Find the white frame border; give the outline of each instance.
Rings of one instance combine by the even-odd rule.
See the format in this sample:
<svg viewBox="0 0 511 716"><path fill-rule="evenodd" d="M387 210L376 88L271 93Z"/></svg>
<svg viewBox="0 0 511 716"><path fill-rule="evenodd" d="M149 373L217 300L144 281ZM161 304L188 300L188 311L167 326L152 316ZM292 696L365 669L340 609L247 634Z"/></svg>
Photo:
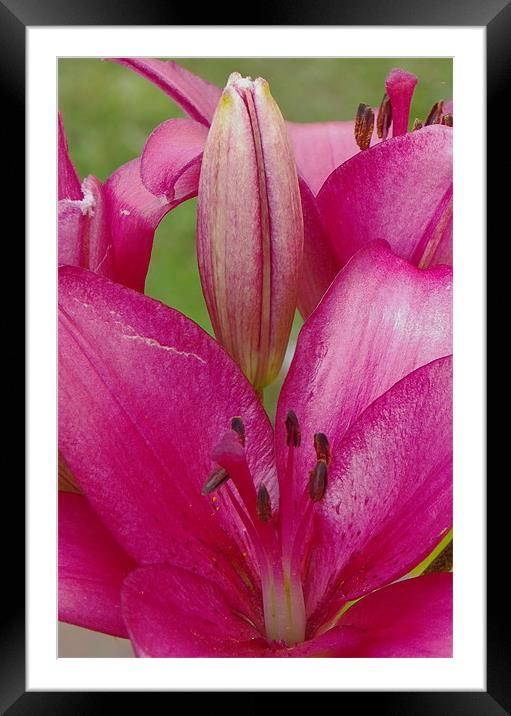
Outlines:
<svg viewBox="0 0 511 716"><path fill-rule="evenodd" d="M486 28L366 27L101 27L27 28L28 250L28 396L27 569L27 690L351 690L486 690L485 643L485 514L484 447L485 175L485 58ZM56 658L56 503L55 499L56 391L56 290L55 279L56 253L56 115L57 96L56 61L59 56L285 57L437 57L454 56L454 127L455 331L454 477L455 505L456 546L454 641L454 659L253 659L134 659ZM360 48L372 50L361 54Z"/></svg>

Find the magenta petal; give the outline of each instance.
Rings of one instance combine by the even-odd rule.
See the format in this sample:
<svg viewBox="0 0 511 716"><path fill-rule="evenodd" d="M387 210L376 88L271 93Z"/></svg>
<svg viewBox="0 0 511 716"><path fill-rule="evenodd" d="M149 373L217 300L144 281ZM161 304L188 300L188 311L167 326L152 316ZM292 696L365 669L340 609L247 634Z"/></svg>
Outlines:
<svg viewBox="0 0 511 716"><path fill-rule="evenodd" d="M140 174L140 159L138 158L123 165L112 174L105 184L105 189L109 210L111 236L114 254L115 268L114 280L138 291L143 292L151 255L155 230L161 220L179 201L171 203L164 199L156 197L144 187Z"/></svg>
<svg viewBox="0 0 511 716"><path fill-rule="evenodd" d="M329 176L317 197L319 209L326 231L342 265L360 248L372 240L383 239L389 242L393 250L402 257L424 265L417 253L419 246L426 252L430 237L436 234L436 222L442 222L447 212L452 211L449 202L452 191L452 128L435 125L381 143L347 161Z"/></svg>
<svg viewBox="0 0 511 716"><path fill-rule="evenodd" d="M145 58L108 58L113 61L130 68L156 85L168 95L193 119L205 125L209 126L222 91L217 87L182 67L173 61L167 61Z"/></svg>
<svg viewBox="0 0 511 716"><path fill-rule="evenodd" d="M322 224L315 197L303 179L299 180L304 225L303 269L298 294L298 308L305 320L315 308L340 269L340 262L332 248Z"/></svg>
<svg viewBox="0 0 511 716"><path fill-rule="evenodd" d="M82 201L78 200L71 200L63 199L58 202L58 265L83 266L83 237L86 219L82 207Z"/></svg>
<svg viewBox="0 0 511 716"><path fill-rule="evenodd" d="M335 627L321 636L295 648L292 655L299 657L432 658L452 658L452 573L436 573L396 583L367 596L350 608Z"/></svg>
<svg viewBox="0 0 511 716"><path fill-rule="evenodd" d="M101 275L108 277L112 276L113 266L112 244L110 232L108 211L105 199L105 187L95 176L89 176L84 180L82 187L84 194L83 204L86 203L84 232L82 238L83 266Z"/></svg>
<svg viewBox="0 0 511 716"><path fill-rule="evenodd" d="M385 82L387 93L390 99L392 112L393 137L407 133L410 108L415 87L419 79L413 74L395 67L388 75Z"/></svg>
<svg viewBox="0 0 511 716"><path fill-rule="evenodd" d="M79 176L70 158L67 139L65 133L62 117L60 111L58 113L58 199L70 199L74 200L82 198L82 194Z"/></svg>
<svg viewBox="0 0 511 716"><path fill-rule="evenodd" d="M427 364L405 377L379 398L361 415L344 436L332 434L332 459L327 490L317 509L316 519L317 535L306 583L306 600L309 613L316 612L311 626L323 623L336 613L343 602L357 598L406 574L432 551L452 526L452 359L448 356Z"/></svg>
<svg viewBox="0 0 511 716"><path fill-rule="evenodd" d="M346 121L342 122L300 123L287 122L287 128L291 141L299 173L305 180L315 195L318 193L325 180L333 170L360 151L354 137L354 121ZM371 145L379 141L374 129Z"/></svg>
<svg viewBox="0 0 511 716"><path fill-rule="evenodd" d="M208 131L203 125L188 119L170 119L155 129L149 137L145 145L141 160L140 172L143 183L148 190L157 196L165 197L169 202L181 197L197 194L202 154Z"/></svg>
<svg viewBox="0 0 511 716"><path fill-rule="evenodd" d="M369 405L399 380L420 366L452 352L452 270L448 267L420 270L396 256L381 242L374 242L355 255L337 276L319 305L305 323L298 337L296 352L280 395L275 426L278 468L284 474L286 447L285 419L288 411L293 410L299 419L302 435L302 446L295 456L298 479L305 481L315 461L312 436L320 431L329 436L341 437L348 428Z"/></svg>
<svg viewBox="0 0 511 716"><path fill-rule="evenodd" d="M453 227L452 204L451 202L451 213L446 216L442 224L439 228L441 234L434 237L434 242L431 242L431 254L423 257L422 261L426 258L429 266L444 265L453 265Z"/></svg>
<svg viewBox="0 0 511 716"><path fill-rule="evenodd" d="M261 635L249 622L251 614L241 613L229 595L212 582L189 571L167 565L157 565L141 568L132 573L125 582L122 594L123 614L136 655L140 657L244 657L263 656L268 647Z"/></svg>
<svg viewBox="0 0 511 716"><path fill-rule="evenodd" d="M120 597L123 579L137 566L113 539L83 496L67 492L59 492L59 620L116 636L128 637L121 613Z"/></svg>
<svg viewBox="0 0 511 716"><path fill-rule="evenodd" d="M108 213L105 198L105 189L101 182L94 176L87 176L81 186L81 198L77 200L64 199L59 201L58 210L59 265L72 265L86 268L105 276L110 277L113 272L113 260Z"/></svg>
<svg viewBox="0 0 511 716"><path fill-rule="evenodd" d="M80 486L116 539L140 563L171 562L182 563L183 553L193 555L209 545L225 570L223 560L242 572L241 549L251 554L244 531L224 495L201 496L201 488L215 465L210 454L236 415L244 421L247 437L246 455L251 472L266 484L276 502L271 425L251 387L236 366L212 338L180 313L136 292L79 269L67 268L60 270L59 299L59 392L60 450Z"/></svg>

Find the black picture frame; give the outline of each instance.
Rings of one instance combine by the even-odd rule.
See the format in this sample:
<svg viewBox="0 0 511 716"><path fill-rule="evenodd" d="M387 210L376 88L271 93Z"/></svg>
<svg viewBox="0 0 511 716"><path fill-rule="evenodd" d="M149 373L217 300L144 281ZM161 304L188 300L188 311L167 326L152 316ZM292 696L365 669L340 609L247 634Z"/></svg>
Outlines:
<svg viewBox="0 0 511 716"><path fill-rule="evenodd" d="M281 3L259 3L250 9L250 17L235 16L238 25L326 25L485 26L487 39L488 179L490 189L487 194L488 235L497 236L497 225L508 226L502 215L508 183L500 180L499 166L511 166L505 136L508 122L504 92L505 81L511 74L511 0L410 0L367 0L363 3L331 0L295 0ZM87 0L0 0L0 75L5 109L3 113L3 156L13 191L9 198L10 210L23 217L24 147L25 30L27 26L120 25L196 25L197 9L165 0ZM500 582L507 571L501 561L507 562L505 547L509 542L503 512L506 507L497 491L501 481L497 481L497 487L488 489L488 531L487 690L483 692L342 692L340 707L345 710L350 699L358 710L362 707L378 714L406 715L439 714L490 716L511 713L511 664L509 640L509 599ZM113 700L127 696L134 707L138 694L79 692L25 692L24 533L24 484L18 462L17 473L6 476L4 484L4 517L7 505L12 522L3 543L4 591L0 643L0 712L15 716L23 714L81 714L111 712ZM216 4L200 11L202 25L219 25L224 17ZM3 388L7 405L20 404L20 382ZM254 713L261 707L267 708L264 694L254 694L245 710ZM11 318L14 334L21 324ZM16 247L23 249L20 237ZM23 262L23 254L14 261Z"/></svg>

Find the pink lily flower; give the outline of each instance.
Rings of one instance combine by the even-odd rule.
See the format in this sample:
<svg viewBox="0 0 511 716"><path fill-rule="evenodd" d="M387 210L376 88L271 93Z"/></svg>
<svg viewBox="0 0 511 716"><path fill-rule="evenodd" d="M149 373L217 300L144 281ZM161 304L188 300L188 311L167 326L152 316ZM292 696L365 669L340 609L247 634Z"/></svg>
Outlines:
<svg viewBox="0 0 511 716"><path fill-rule="evenodd" d="M154 234L161 219L173 208L196 193L188 191L186 186L181 187L170 200L158 198L144 187L140 175L140 158L133 159L120 167L103 183L94 176L87 176L82 184L70 156L62 118L59 111L58 120L58 226L59 241L58 256L59 265L68 265L86 268L139 291L143 292L151 255Z"/></svg>
<svg viewBox="0 0 511 716"><path fill-rule="evenodd" d="M303 248L303 220L297 173L283 118L266 81L261 78L254 80L233 72L219 102L207 139L201 167L197 214L197 246L199 269L204 295L217 339L236 361L256 390L261 391L277 377L283 361L296 308L298 283L301 275Z"/></svg>
<svg viewBox="0 0 511 716"><path fill-rule="evenodd" d="M298 169L304 221L304 271L298 294L298 308L305 318L311 313L339 270L360 247L375 239L386 240L397 254L421 267L452 262L452 128L445 117L452 117L452 104L437 103L419 131L407 132L411 100L418 79L410 73L395 68L386 79L386 94L376 121L371 121L372 110L367 112L362 146L358 142L355 131L356 122L333 122L308 124L286 123ZM192 185L202 159L206 134L222 91L174 62L136 58L120 58L115 61L130 68L156 84L188 114L191 119L171 119L159 126L148 139L142 156L141 175L146 189L163 198L173 196L174 187L185 180L191 192L198 190L198 182ZM393 137L387 139L391 126Z"/></svg>
<svg viewBox="0 0 511 716"><path fill-rule="evenodd" d="M59 494L59 611L61 620L131 639L137 657L451 656L452 644L452 575L443 573L396 582L429 554L452 524L451 463L451 268L443 267L420 271L393 254L385 244L376 241L356 254L337 277L299 335L296 353L280 396L275 433L251 385L220 346L185 316L151 299L80 268L60 269L59 304L59 447L85 495ZM360 600L337 619L338 612L355 598Z"/></svg>

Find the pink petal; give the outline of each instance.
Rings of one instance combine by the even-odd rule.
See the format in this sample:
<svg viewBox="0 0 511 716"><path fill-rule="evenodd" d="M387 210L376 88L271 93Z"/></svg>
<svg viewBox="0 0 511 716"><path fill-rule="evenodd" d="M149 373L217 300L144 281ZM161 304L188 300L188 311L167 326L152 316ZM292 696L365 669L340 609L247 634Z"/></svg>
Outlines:
<svg viewBox="0 0 511 716"><path fill-rule="evenodd" d="M164 199L156 197L144 187L140 174L140 159L138 158L123 165L112 174L105 184L105 189L109 210L111 236L114 254L115 270L114 279L119 283L143 292L151 255L155 230L163 217L186 197L171 203Z"/></svg>
<svg viewBox="0 0 511 716"><path fill-rule="evenodd" d="M67 139L64 128L62 117L60 111L58 113L58 199L82 199L82 194L79 177L70 157Z"/></svg>
<svg viewBox="0 0 511 716"><path fill-rule="evenodd" d="M452 575L448 573L433 574L398 583L368 596L352 607L337 626L321 636L289 649L269 644L233 606L226 594L212 583L188 571L162 564L138 569L126 579L122 593L123 614L136 655L144 658L197 657L265 658L319 657L452 657Z"/></svg>
<svg viewBox="0 0 511 716"><path fill-rule="evenodd" d="M427 239L435 232L436 224L452 210L449 201L452 191L452 128L436 125L384 141L367 151L361 152L334 171L328 178L318 195L318 205L325 229L342 265L361 247L375 239L386 239L398 255L419 264L422 258L416 256L419 246L426 252Z"/></svg>
<svg viewBox="0 0 511 716"><path fill-rule="evenodd" d="M354 121L339 122L301 123L287 122L287 129L291 140L299 174L303 177L315 195L319 192L324 182L334 169L352 157L360 152L354 136ZM371 145L380 142L374 129Z"/></svg>
<svg viewBox="0 0 511 716"><path fill-rule="evenodd" d="M85 199L90 195L94 204L88 213L89 219L86 223L84 237L85 244L84 251L87 263L86 267L99 274L107 277L111 277L113 270L112 242L111 238L107 203L105 199L106 188L95 176L88 176L83 183Z"/></svg>
<svg viewBox="0 0 511 716"><path fill-rule="evenodd" d="M395 67L388 75L385 82L387 93L391 102L392 114L392 118L393 136L398 136L407 133L410 108L415 87L419 79L413 74Z"/></svg>
<svg viewBox="0 0 511 716"><path fill-rule="evenodd" d="M113 539L83 496L68 492L59 492L59 620L116 636L128 637L121 613L120 599L122 582L128 574L136 565Z"/></svg>
<svg viewBox="0 0 511 716"><path fill-rule="evenodd" d="M249 622L250 614L240 613L237 605L231 601L231 597L212 582L187 570L165 565L155 565L141 568L131 574L125 582L122 595L123 614L136 655L142 657L239 657L262 656L268 647L261 635Z"/></svg>
<svg viewBox="0 0 511 716"><path fill-rule="evenodd" d="M198 184L203 151L208 131L202 124L186 119L170 119L155 129L149 137L145 145L141 160L140 172L142 180L146 188L155 195L164 197L169 201L173 201L176 197L195 195L198 190Z"/></svg>
<svg viewBox="0 0 511 716"><path fill-rule="evenodd" d="M59 256L59 265L72 265L86 268L105 276L111 276L113 272L112 262L113 258L108 215L105 199L105 189L101 182L94 176L88 176L84 181L81 188L81 197L77 200L64 199L59 201L58 208Z"/></svg>
<svg viewBox="0 0 511 716"><path fill-rule="evenodd" d="M296 647L291 655L298 657L427 658L452 658L452 573L436 573L396 583L366 597L351 607L341 619L338 625L321 636Z"/></svg>
<svg viewBox="0 0 511 716"><path fill-rule="evenodd" d="M71 200L63 199L58 202L58 265L83 266L83 237L85 226L85 218L82 208L82 200Z"/></svg>
<svg viewBox="0 0 511 716"><path fill-rule="evenodd" d="M209 127L222 90L177 64L176 62L145 58L108 58L113 61L130 68L156 85L168 95L193 119Z"/></svg>
<svg viewBox="0 0 511 716"><path fill-rule="evenodd" d="M306 602L309 613L315 612L311 626L324 623L336 613L343 602L357 598L406 574L435 548L452 525L452 360L449 356L431 362L406 376L366 409L345 435L331 434L332 463L329 468L328 486L323 500L317 505L315 542L306 581Z"/></svg>
<svg viewBox="0 0 511 716"><path fill-rule="evenodd" d="M452 187L444 197L416 249L412 262L417 262L420 268L443 264L452 266L453 262L453 206Z"/></svg>
<svg viewBox="0 0 511 716"><path fill-rule="evenodd" d="M203 497L200 490L215 465L210 454L230 425L232 417L240 416L245 425L247 440L247 460L252 473L267 486L276 502L271 426L255 394L235 364L207 334L180 313L138 293L79 269L67 268L60 271L59 393L60 449L81 488L118 542L140 563L171 562L179 564L199 556L207 549L216 556L220 570L239 570L236 578L254 582L239 549L251 554L244 531L227 498L221 493Z"/></svg>
<svg viewBox="0 0 511 716"><path fill-rule="evenodd" d="M306 322L299 335L295 355L279 398L275 428L277 466L281 475L285 476L286 437L285 422L288 411L293 410L298 417L302 437L300 449L295 451L294 495L300 495L306 486L310 470L314 467L316 460L312 436L317 432L324 432L332 444L339 443L349 427L370 404L402 378L419 367L451 352L452 281L450 267L440 267L424 271L418 269L391 253L389 247L380 242L374 242L357 254L337 276L319 305Z"/></svg>
<svg viewBox="0 0 511 716"><path fill-rule="evenodd" d="M297 474L304 484L314 463L313 434L320 431L329 436L342 436L363 410L399 380L420 366L452 352L452 270L446 266L420 271L393 254L383 242L373 242L357 254L337 276L319 305L303 326L298 338L296 352L280 395L275 426L278 469L284 470L286 436L285 423L287 412L292 409L299 418L302 436L302 447L296 452Z"/></svg>
<svg viewBox="0 0 511 716"><path fill-rule="evenodd" d="M331 246L322 224L315 197L303 179L299 181L304 224L303 270L298 292L298 309L305 320L315 308L340 269L340 263Z"/></svg>

